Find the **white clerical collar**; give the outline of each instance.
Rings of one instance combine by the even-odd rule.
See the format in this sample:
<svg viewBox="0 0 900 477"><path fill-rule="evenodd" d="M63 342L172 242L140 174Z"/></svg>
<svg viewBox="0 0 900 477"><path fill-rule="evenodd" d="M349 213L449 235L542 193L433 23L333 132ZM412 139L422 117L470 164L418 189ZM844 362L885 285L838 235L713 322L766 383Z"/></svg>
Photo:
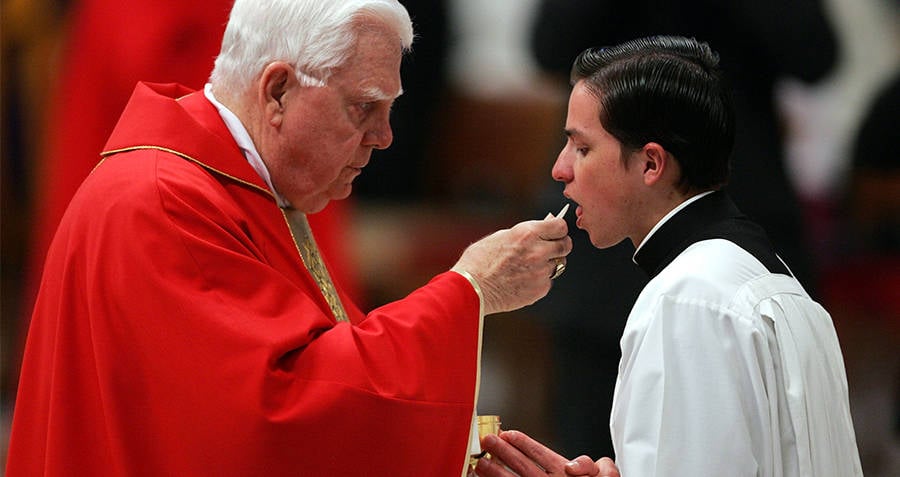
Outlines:
<svg viewBox="0 0 900 477"><path fill-rule="evenodd" d="M697 200L716 191L714 190L710 190L691 197L674 208L669 212L660 220L659 220L644 238L640 244L636 249L632 258L632 261L637 264L634 257L637 255L641 248L660 227L678 212Z"/></svg>
<svg viewBox="0 0 900 477"><path fill-rule="evenodd" d="M237 116L224 105L217 100L213 94L211 84L207 83L204 88L204 95L216 108L225 123L227 128L243 152L248 162L265 182L273 193L279 206L283 208L291 206L275 189L272 183L270 174L265 164L262 160L248 132Z"/></svg>

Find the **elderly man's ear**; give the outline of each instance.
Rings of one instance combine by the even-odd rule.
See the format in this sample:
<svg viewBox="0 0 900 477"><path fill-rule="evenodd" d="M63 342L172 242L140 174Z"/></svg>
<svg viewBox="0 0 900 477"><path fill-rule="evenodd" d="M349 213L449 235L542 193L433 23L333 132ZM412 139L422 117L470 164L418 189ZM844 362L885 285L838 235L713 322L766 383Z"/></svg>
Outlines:
<svg viewBox="0 0 900 477"><path fill-rule="evenodd" d="M280 126L283 120L284 106L284 97L288 90L294 86L297 82L293 67L289 64L281 61L277 61L266 66L261 75L259 82L259 86L258 101L264 106L263 109L267 120L271 125L276 127Z"/></svg>

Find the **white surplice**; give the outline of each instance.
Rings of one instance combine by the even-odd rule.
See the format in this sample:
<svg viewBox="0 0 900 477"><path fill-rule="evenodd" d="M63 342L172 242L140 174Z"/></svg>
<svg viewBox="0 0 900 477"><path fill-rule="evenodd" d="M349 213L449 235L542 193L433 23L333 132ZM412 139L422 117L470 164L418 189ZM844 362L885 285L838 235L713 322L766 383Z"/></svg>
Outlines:
<svg viewBox="0 0 900 477"><path fill-rule="evenodd" d="M684 250L662 263L635 303L621 340L622 356L610 424L618 464L623 477L681 476L825 476L846 477L862 475L848 401L847 383L840 346L830 317L788 273L772 273L757 257L731 241L719 238L688 240ZM683 238L688 232L674 235Z"/></svg>

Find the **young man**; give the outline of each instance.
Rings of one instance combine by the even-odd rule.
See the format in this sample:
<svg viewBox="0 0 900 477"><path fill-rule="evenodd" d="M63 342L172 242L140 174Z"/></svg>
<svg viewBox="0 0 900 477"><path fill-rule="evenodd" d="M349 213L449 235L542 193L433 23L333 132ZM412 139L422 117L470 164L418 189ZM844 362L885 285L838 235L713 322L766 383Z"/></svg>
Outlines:
<svg viewBox="0 0 900 477"><path fill-rule="evenodd" d="M525 222L491 235L467 248L455 266L405 298L364 315L328 277L304 215L322 210L329 201L346 198L374 149L387 148L393 139L388 117L392 102L402 91L399 72L402 55L414 37L408 12L395 0L236 0L210 82L205 91L190 91L178 85L139 84L103 152L104 158L74 196L50 248L28 338L10 440L7 475L226 476L462 475L467 471L479 362L483 316L528 305L545 295L572 245L561 218Z"/></svg>
<svg viewBox="0 0 900 477"><path fill-rule="evenodd" d="M564 195L577 203L577 226L587 231L594 246L602 249L629 238L637 249L633 259L651 278L631 310L621 342L622 355L610 423L618 468L624 477L683 475L718 476L862 476L849 408L843 360L830 315L811 299L778 256L763 230L742 214L722 189L727 182L734 121L728 90L719 71L717 55L704 43L681 37L654 37L635 40L610 48L586 50L575 60L566 129L568 140L553 169L553 177L565 184ZM501 439L487 439L483 447L502 460L517 462L519 474L530 475L536 467L522 458L540 456L538 464L563 476L565 459L547 453L518 432ZM484 461L477 470L484 477L506 475L501 467ZM595 476L600 468L568 467L569 472Z"/></svg>

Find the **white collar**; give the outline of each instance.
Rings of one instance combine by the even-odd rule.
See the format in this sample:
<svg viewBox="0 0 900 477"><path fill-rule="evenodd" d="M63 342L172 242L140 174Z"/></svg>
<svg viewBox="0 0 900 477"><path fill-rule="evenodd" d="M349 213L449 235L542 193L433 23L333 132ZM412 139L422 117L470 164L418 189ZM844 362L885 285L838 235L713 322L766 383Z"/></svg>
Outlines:
<svg viewBox="0 0 900 477"><path fill-rule="evenodd" d="M204 95L216 108L225 123L227 128L244 154L246 159L253 168L265 182L273 193L279 206L279 207L284 208L290 207L290 203L285 200L275 189L272 183L270 174L265 164L262 160L248 132L237 116L224 105L217 100L213 94L211 84L207 83L204 88Z"/></svg>
<svg viewBox="0 0 900 477"><path fill-rule="evenodd" d="M681 203L670 211L654 225L636 249L632 259L633 263L637 263L634 259L640 249L659 228L667 221L681 210L688 206L688 205L705 196L715 192L715 190L712 190L703 192L689 198Z"/></svg>

